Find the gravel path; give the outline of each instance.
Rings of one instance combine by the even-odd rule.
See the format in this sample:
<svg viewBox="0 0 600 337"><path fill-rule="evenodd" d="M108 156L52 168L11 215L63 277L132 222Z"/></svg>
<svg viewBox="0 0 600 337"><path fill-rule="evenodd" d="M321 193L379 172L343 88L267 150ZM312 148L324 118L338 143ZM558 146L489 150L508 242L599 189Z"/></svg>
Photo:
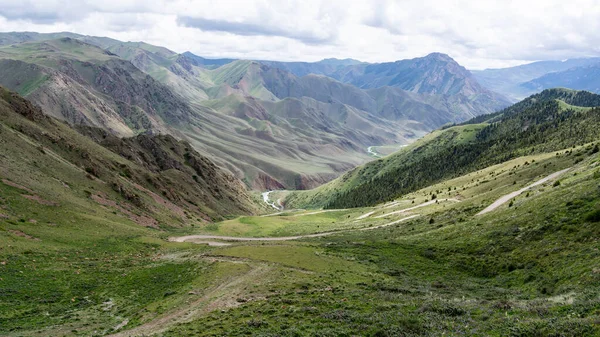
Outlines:
<svg viewBox="0 0 600 337"><path fill-rule="evenodd" d="M554 179L558 177L569 170L571 169L569 168L554 173L527 186L517 191L505 195L498 199L493 203L489 206L476 215L482 215L490 212L495 210L500 206L512 199L524 192L534 187L542 184Z"/></svg>

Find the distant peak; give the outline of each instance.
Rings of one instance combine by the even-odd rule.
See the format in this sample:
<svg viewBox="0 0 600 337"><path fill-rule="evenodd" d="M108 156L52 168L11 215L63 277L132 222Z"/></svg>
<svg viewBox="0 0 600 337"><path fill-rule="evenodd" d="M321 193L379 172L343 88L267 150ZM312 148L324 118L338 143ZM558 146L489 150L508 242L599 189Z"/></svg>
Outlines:
<svg viewBox="0 0 600 337"><path fill-rule="evenodd" d="M433 52L424 57L424 58L431 59L435 59L449 61L455 61L448 55L443 53L437 52Z"/></svg>

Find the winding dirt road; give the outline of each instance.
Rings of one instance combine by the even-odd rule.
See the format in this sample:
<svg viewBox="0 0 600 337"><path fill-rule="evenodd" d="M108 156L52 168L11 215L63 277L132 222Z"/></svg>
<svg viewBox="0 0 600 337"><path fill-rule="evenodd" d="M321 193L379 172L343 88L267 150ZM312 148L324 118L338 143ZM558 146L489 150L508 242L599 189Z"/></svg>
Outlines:
<svg viewBox="0 0 600 337"><path fill-rule="evenodd" d="M493 211L505 203L519 195L524 192L536 186L540 185L556 178L571 169L569 168L554 173L527 186L517 191L505 195L498 199L493 203L489 206L476 215L482 215Z"/></svg>
<svg viewBox="0 0 600 337"><path fill-rule="evenodd" d="M377 218L381 218L392 215L404 213L409 212L409 211L434 204L437 202L449 201L458 202L460 201L456 199L447 198L449 199L437 199L431 200L419 205L405 209L388 213L374 217Z"/></svg>
<svg viewBox="0 0 600 337"><path fill-rule="evenodd" d="M178 237L170 237L168 240L172 242L182 242L203 243L210 244L211 240L236 241L244 242L253 241L287 241L307 238L322 237L330 235L359 230L370 230L387 227L419 216L418 213L389 223L377 226L371 227L358 228L327 232L294 236L282 237L263 237L259 238L255 237L235 237L229 236L207 235L190 235Z"/></svg>

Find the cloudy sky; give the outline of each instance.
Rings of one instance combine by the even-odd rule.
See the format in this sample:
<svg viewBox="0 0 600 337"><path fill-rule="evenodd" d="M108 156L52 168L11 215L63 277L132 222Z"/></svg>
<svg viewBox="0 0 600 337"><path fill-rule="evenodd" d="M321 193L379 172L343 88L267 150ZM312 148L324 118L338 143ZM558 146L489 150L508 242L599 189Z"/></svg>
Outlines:
<svg viewBox="0 0 600 337"><path fill-rule="evenodd" d="M600 56L600 1L594 0L522 0L518 1L504 0L417 0L269 0L19 0L0 0L0 31L29 31L46 32L69 31L87 35L106 36L126 41L142 41L167 47L177 52L190 51L201 56L280 60L315 61L329 57L357 59L370 62L381 62L423 56L434 51L447 53L469 69L510 66L537 60Z"/></svg>

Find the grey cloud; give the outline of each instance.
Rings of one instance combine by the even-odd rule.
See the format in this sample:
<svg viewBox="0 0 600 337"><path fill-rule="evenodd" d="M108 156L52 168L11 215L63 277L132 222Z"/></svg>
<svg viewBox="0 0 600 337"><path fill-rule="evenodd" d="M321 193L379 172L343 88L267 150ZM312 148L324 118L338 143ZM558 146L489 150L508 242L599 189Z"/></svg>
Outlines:
<svg viewBox="0 0 600 337"><path fill-rule="evenodd" d="M35 11L31 11L11 10L11 8L4 8L0 7L0 15L9 20L21 20L30 21L36 24L51 24L59 22L70 22L82 19L80 15L75 15L71 16L62 14L57 12Z"/></svg>
<svg viewBox="0 0 600 337"><path fill-rule="evenodd" d="M319 36L310 32L294 31L289 31L275 28L271 26L253 23L236 22L223 20L216 20L201 18L197 18L186 16L178 16L177 21L179 25L187 27L196 28L206 31L212 31L225 32L245 36L273 36L284 37L298 40L307 44L312 44L314 45L325 44L334 40L334 36L329 35L325 36Z"/></svg>

